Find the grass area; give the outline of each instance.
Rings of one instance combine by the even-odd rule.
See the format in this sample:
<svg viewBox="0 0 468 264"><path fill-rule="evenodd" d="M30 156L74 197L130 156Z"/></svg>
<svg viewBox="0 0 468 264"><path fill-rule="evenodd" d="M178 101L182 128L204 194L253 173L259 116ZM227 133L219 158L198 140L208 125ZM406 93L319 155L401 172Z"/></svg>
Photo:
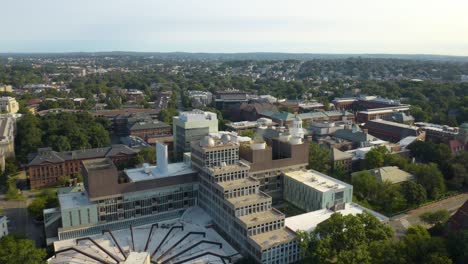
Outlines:
<svg viewBox="0 0 468 264"><path fill-rule="evenodd" d="M26 199L21 193L17 187L16 184L17 177L12 177L8 179L6 183L7 187L7 191L5 195L5 198L8 200L24 200Z"/></svg>

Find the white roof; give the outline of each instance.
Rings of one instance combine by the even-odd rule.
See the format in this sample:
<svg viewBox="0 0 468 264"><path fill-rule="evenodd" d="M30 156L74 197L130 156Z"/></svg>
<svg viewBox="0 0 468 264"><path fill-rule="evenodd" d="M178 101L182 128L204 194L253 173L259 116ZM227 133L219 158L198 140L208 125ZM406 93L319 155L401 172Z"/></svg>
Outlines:
<svg viewBox="0 0 468 264"><path fill-rule="evenodd" d="M285 225L289 228L294 231L298 231L299 230L309 232L313 231L320 223L330 218L334 211L327 209L322 209L311 212L286 218L285 221ZM360 214L364 211L367 211L377 217L380 221L385 222L389 219L383 215L354 203L347 203L344 210L336 211L344 215L348 215L350 214L355 215Z"/></svg>
<svg viewBox="0 0 468 264"><path fill-rule="evenodd" d="M307 185L321 192L326 192L332 190L344 189L348 184L345 183L338 180L316 171L312 170L306 171L294 171L285 173L285 176L294 179Z"/></svg>
<svg viewBox="0 0 468 264"><path fill-rule="evenodd" d="M78 208L84 206L91 205L90 201L89 201L87 193L84 191L82 192L72 192L61 194L58 195L60 206L62 210L65 209Z"/></svg>
<svg viewBox="0 0 468 264"><path fill-rule="evenodd" d="M168 164L168 168L166 172L162 172L158 170L157 166L150 166L146 168L125 169L125 172L132 182L136 182L140 181L149 180L160 178L175 176L192 173L195 172L188 163L180 162L178 163L174 163Z"/></svg>

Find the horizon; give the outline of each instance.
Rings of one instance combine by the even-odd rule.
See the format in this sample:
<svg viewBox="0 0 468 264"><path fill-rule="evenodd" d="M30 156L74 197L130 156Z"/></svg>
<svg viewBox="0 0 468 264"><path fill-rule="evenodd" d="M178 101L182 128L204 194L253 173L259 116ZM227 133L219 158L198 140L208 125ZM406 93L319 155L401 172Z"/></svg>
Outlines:
<svg viewBox="0 0 468 264"><path fill-rule="evenodd" d="M416 0L410 2L401 0L385 1L356 0L352 1L334 0L327 2L318 1L294 0L288 2L260 0L253 1L241 0L236 2L207 0L195 3L179 0L168 2L160 0L114 1L109 0L95 1L88 0L74 1L45 0L41 1L19 0L4 3L2 20L10 22L10 26L0 28L0 35L4 37L0 43L0 53L66 53L87 52L91 53L119 51L123 52L200 53L260 53L319 54L379 54L468 56L468 35L460 32L468 32L468 21L464 12L468 9L468 2L449 0L444 2Z"/></svg>

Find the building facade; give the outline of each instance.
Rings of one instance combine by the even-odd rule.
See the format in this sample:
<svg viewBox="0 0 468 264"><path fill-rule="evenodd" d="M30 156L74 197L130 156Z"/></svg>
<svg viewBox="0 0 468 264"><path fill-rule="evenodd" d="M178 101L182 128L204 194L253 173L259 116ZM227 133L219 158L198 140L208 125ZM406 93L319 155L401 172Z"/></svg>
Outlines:
<svg viewBox="0 0 468 264"><path fill-rule="evenodd" d="M50 148L43 148L39 149L35 156L33 156L26 169L31 189L32 188L36 188L57 185L59 177L73 178L80 172L81 162L85 160L108 157L117 165L123 164L127 162L132 158L137 155L137 152L130 148L124 145L114 145L110 147L82 150L59 152L54 151Z"/></svg>
<svg viewBox="0 0 468 264"><path fill-rule="evenodd" d="M192 143L191 159L193 168L199 172L199 205L210 215L220 232L233 245L243 253L250 256L260 263L292 263L299 260L299 250L294 232L284 227L285 215L272 207L272 197L260 191L260 182L249 175L250 166L239 160L239 152L240 142L226 134L220 137L212 136L206 136L200 141Z"/></svg>
<svg viewBox="0 0 468 264"><path fill-rule="evenodd" d="M0 97L0 111L6 113L14 114L18 112L19 108L19 105L15 98L6 96L7 97L3 96L5 97Z"/></svg>
<svg viewBox="0 0 468 264"><path fill-rule="evenodd" d="M15 118L11 115L0 115L0 168L3 173L5 166L5 162L6 158L15 157L15 151L14 147L16 123Z"/></svg>
<svg viewBox="0 0 468 264"><path fill-rule="evenodd" d="M183 153L190 151L190 145L191 141L199 140L209 133L214 133L218 132L218 122L216 114L211 112L206 112L199 110L192 110L194 111L181 112L179 116L173 117L173 125L174 147L174 153L175 159L180 161L182 159Z"/></svg>

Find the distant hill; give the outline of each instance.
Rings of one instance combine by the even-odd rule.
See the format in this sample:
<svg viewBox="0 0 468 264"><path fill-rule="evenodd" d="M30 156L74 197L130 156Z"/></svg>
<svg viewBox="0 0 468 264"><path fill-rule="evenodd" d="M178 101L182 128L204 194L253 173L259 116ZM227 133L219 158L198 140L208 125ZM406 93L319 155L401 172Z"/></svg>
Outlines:
<svg viewBox="0 0 468 264"><path fill-rule="evenodd" d="M468 56L454 56L442 55L420 54L342 54L298 53L255 52L249 53L200 53L178 52L137 52L115 51L109 52L82 52L60 53L0 53L0 57L66 57L109 56L125 56L146 57L150 56L156 59L181 60L286 60L290 59L297 60L326 59L341 59L353 57L369 58L390 59L428 60L435 61L453 61L468 62Z"/></svg>

